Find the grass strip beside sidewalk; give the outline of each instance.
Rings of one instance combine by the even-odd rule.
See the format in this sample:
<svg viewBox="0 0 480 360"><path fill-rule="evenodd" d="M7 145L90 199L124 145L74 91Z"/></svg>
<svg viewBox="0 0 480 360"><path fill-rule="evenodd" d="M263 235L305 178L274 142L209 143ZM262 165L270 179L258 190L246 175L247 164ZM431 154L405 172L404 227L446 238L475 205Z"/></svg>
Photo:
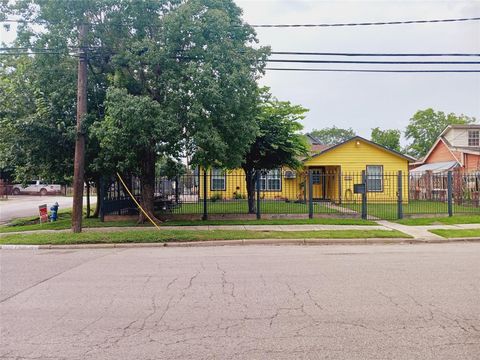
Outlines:
<svg viewBox="0 0 480 360"><path fill-rule="evenodd" d="M353 239L357 238L361 239L370 238L409 238L411 237L399 231L381 230L368 230L364 231L356 230L308 231L295 231L291 232L275 231L255 231L221 230L196 231L186 230L172 230L162 229L161 231L153 230L137 231L133 230L99 233L92 232L76 234L70 233L14 234L5 236L0 239L0 244L18 245L71 244L91 244L114 243L139 243L172 242L202 241L215 240L260 239Z"/></svg>
<svg viewBox="0 0 480 360"><path fill-rule="evenodd" d="M480 238L480 229L458 229L453 230L447 229L433 229L435 230L430 230L430 232L443 237L446 238Z"/></svg>
<svg viewBox="0 0 480 360"><path fill-rule="evenodd" d="M407 218L400 220L393 221L404 225L413 226L436 225L444 225L467 224L475 224L480 223L480 214L476 215L456 216L450 217L441 217L419 218Z"/></svg>
<svg viewBox="0 0 480 360"><path fill-rule="evenodd" d="M374 222L368 220L340 218L342 219L328 218L316 218L312 219L272 219L250 220L238 220L234 219L228 220L209 220L205 221L199 220L181 220L167 221L161 224L162 227L168 228L168 226L196 226L219 225L312 225L378 225ZM18 219L13 225L7 226L0 226L0 233L42 230L63 230L71 228L71 220L69 215L62 215L62 218L55 222L40 224L32 224L30 218L23 220ZM132 220L127 220L103 222L95 218L88 218L83 220L83 227L87 228L104 227L132 227L134 226L151 227L151 224L146 223L141 225Z"/></svg>

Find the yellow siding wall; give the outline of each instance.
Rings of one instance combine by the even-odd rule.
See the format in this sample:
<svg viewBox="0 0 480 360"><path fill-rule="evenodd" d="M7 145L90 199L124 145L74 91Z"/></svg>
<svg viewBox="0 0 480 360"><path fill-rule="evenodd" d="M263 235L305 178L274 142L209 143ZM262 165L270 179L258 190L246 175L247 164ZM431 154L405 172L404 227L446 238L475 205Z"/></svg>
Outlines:
<svg viewBox="0 0 480 360"><path fill-rule="evenodd" d="M361 201L361 195L354 194L353 184L362 182L361 173L366 170L366 165L383 165L383 192L368 192L369 202L395 202L397 198L397 171L402 171L404 175L403 194L404 203L408 203L408 184L406 180L408 173L408 160L359 139L354 139L320 155L307 159L304 163L304 170L295 171L297 175L295 179L284 179L283 172L288 169L282 168L281 191L275 191L261 192L263 198L270 199L286 199L295 200L304 199L305 194L308 190L308 183L307 174L309 168L325 167L326 177L326 187L327 197L334 202L344 201ZM247 194L244 173L243 169L226 170L226 191L211 191L210 169L207 173L207 199L217 195L223 199L233 199L237 193L246 198ZM203 197L203 169L200 178L200 197ZM322 192L314 187L314 197ZM342 180L339 179L339 172L342 172Z"/></svg>
<svg viewBox="0 0 480 360"><path fill-rule="evenodd" d="M365 170L367 165L382 165L384 176L384 191L376 193L369 193L369 200L388 201L396 201L397 185L397 181L396 174L400 171L404 173L404 183L408 173L408 161L387 151L375 146L361 140L354 139L327 152L318 156L310 158L304 162L304 167L327 166L340 166L342 174L342 200L348 200L348 196L351 194L353 200L360 200L360 195L353 195L353 184L361 182L361 172ZM403 183L403 198L406 203L408 200L408 184Z"/></svg>
<svg viewBox="0 0 480 360"><path fill-rule="evenodd" d="M239 195L247 199L247 194L245 176L243 169L226 170L226 187L224 191L217 190L213 191L211 189L211 173L209 169L207 172L207 199L217 195L223 199L234 199L236 194L241 194ZM301 171L296 172L296 178L292 179L285 179L283 176L283 172L289 169L286 168L282 168L281 187L281 191L262 191L261 194L262 198L267 199L287 199L294 200L303 199L303 186L300 185L305 179ZM200 183L200 197L203 197L203 170L201 170Z"/></svg>

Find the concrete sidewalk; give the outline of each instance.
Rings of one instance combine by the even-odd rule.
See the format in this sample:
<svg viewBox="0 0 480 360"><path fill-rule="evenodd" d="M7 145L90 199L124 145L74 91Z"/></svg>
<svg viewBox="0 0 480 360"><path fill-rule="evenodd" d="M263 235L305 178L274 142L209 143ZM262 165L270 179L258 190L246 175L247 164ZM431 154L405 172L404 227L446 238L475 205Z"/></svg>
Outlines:
<svg viewBox="0 0 480 360"><path fill-rule="evenodd" d="M410 226L391 222L383 220L378 220L377 223L387 228L400 231L411 236L415 239L424 239L429 240L440 239L444 239L444 238L429 231L435 229L450 230L473 229L480 229L480 224L466 224L444 225L434 225L414 226Z"/></svg>

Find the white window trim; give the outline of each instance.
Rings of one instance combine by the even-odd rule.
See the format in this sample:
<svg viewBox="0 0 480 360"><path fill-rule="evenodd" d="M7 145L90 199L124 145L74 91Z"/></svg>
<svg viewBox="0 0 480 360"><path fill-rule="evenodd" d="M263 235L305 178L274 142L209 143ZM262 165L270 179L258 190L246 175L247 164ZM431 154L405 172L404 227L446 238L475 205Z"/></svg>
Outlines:
<svg viewBox="0 0 480 360"><path fill-rule="evenodd" d="M269 192L281 192L282 190L283 183L282 182L282 172L281 168L277 168L279 169L274 169L262 171L261 173L260 180L260 184L264 184L264 186L260 185L260 191ZM279 171L277 172L278 176L273 179L279 180L279 188L269 188L268 183L269 173L273 171Z"/></svg>
<svg viewBox="0 0 480 360"><path fill-rule="evenodd" d="M226 191L226 180L227 182L226 176L226 172L222 169L216 168L212 168L210 171L210 191ZM214 180L223 180L223 187L221 188L214 188ZM221 171L222 173L222 175L214 174L214 171Z"/></svg>
<svg viewBox="0 0 480 360"><path fill-rule="evenodd" d="M471 146L476 147L480 146L480 130L469 130L468 133L468 146ZM476 141L476 144L471 144L471 141Z"/></svg>
<svg viewBox="0 0 480 360"><path fill-rule="evenodd" d="M377 193L384 192L384 169L383 165L367 165L366 168L366 176L367 192L375 192ZM368 188L368 183L369 179L368 168L370 167L379 167L381 170L381 174L380 176L376 175L370 175L372 176L376 176L371 180L380 180L380 182L381 186L379 190L376 189L372 190Z"/></svg>

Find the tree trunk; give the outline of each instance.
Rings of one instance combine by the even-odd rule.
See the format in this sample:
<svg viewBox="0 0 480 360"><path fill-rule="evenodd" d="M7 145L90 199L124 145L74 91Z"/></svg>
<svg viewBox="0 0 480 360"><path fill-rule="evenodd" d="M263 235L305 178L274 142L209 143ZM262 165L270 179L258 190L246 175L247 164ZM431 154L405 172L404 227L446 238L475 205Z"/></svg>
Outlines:
<svg viewBox="0 0 480 360"><path fill-rule="evenodd" d="M86 209L86 218L89 218L90 216L91 205L90 202L90 182L87 178L86 185L86 202L87 200Z"/></svg>
<svg viewBox="0 0 480 360"><path fill-rule="evenodd" d="M246 186L247 190L248 208L248 213L251 214L257 213L256 212L255 193L256 189L255 174L255 170L253 169L244 168L244 171L246 175Z"/></svg>
<svg viewBox="0 0 480 360"><path fill-rule="evenodd" d="M141 182L141 194L140 203L143 209L154 222L161 222L154 216L154 199L155 177L155 152L151 151L146 153L144 159L142 163L140 184ZM140 210L139 214L139 218L138 222L143 223L149 221L145 214Z"/></svg>

